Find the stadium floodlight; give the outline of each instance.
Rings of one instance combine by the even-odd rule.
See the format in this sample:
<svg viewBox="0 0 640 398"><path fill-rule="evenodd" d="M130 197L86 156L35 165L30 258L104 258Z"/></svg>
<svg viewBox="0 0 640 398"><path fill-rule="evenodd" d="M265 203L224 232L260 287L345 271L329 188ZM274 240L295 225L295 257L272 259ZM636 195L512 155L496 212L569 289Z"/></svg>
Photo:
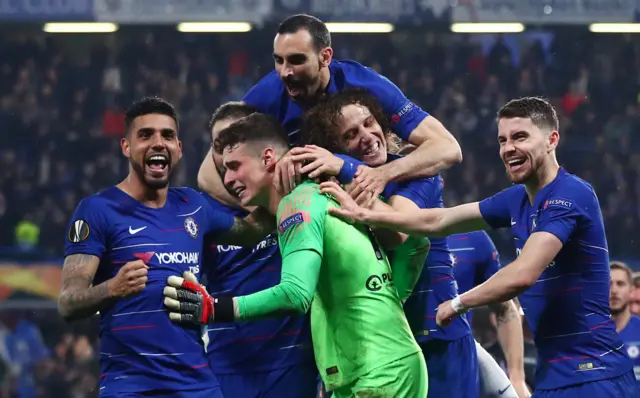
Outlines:
<svg viewBox="0 0 640 398"><path fill-rule="evenodd" d="M521 23L453 23L451 26L451 31L455 33L519 33L525 31L525 26Z"/></svg>
<svg viewBox="0 0 640 398"><path fill-rule="evenodd" d="M177 30L184 33L239 33L251 31L252 27L250 23L246 22L182 22L177 25Z"/></svg>
<svg viewBox="0 0 640 398"><path fill-rule="evenodd" d="M361 23L339 22L327 22L326 25L330 33L389 33L393 32L395 28L393 24L387 23Z"/></svg>
<svg viewBox="0 0 640 398"><path fill-rule="evenodd" d="M640 33L640 23L594 23L589 26L589 30L594 33Z"/></svg>
<svg viewBox="0 0 640 398"><path fill-rule="evenodd" d="M62 23L45 23L42 30L47 33L110 33L118 31L118 25L114 23L102 22L93 22L89 23L83 22L66 22Z"/></svg>

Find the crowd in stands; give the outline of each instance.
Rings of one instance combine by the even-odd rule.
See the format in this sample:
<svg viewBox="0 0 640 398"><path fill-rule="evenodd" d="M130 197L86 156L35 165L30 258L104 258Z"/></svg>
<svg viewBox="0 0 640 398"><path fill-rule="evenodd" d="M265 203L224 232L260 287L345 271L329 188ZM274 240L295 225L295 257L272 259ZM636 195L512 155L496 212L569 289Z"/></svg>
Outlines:
<svg viewBox="0 0 640 398"><path fill-rule="evenodd" d="M110 35L50 37L37 32L4 32L0 37L0 246L13 248L14 257L25 254L58 258L62 257L67 223L79 199L119 182L126 175L127 165L120 152L119 141L124 132L123 110L132 100L149 95L162 96L176 105L181 115L180 135L184 145L183 164L176 172L173 184L195 187L198 167L210 144L207 121L214 108L228 100L238 100L261 77L272 69L270 32L258 31L240 35L185 35L167 31L135 30ZM544 95L557 106L561 122L561 144L558 155L562 166L592 183L599 196L607 228L611 257L634 257L635 237L640 226L640 135L635 134L639 118L640 43L619 35L598 36L570 31L558 35L543 33L511 37L457 36L449 34L399 32L382 36L334 35L335 58L354 59L382 73L398 85L408 97L442 121L461 143L465 161L445 173L445 204L449 206L483 198L509 186L498 153L494 118L498 107L510 98L529 95ZM88 397L96 394L97 366L96 332L89 323L75 329L64 329L54 317L29 314L18 318L0 309L1 334L6 337L21 327L35 335L22 364L0 360L0 398L14 397L22 385L15 366L29 367L35 391L26 397ZM506 258L513 256L513 244L502 235L495 234L496 243ZM5 347L0 359L15 356ZM47 331L35 337L37 330Z"/></svg>

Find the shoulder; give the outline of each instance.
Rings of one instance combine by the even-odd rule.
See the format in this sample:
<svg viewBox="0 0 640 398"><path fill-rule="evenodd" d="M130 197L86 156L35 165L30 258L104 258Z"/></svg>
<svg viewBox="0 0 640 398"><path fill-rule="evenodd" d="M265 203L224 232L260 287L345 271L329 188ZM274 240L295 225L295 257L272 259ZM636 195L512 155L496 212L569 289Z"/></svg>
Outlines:
<svg viewBox="0 0 640 398"><path fill-rule="evenodd" d="M630 319L629 324L633 325L633 327L638 328L640 328L640 317L635 315L632 315Z"/></svg>
<svg viewBox="0 0 640 398"><path fill-rule="evenodd" d="M284 93L284 87L280 78L276 72L272 71L261 79L247 92L242 101L262 112L268 112L275 104L279 103Z"/></svg>
<svg viewBox="0 0 640 398"><path fill-rule="evenodd" d="M586 213L590 213L595 210L599 210L599 204L597 196L591 184L572 174L567 174L550 189L542 205L543 210L554 208L563 208L567 210L572 210Z"/></svg>
<svg viewBox="0 0 640 398"><path fill-rule="evenodd" d="M116 187L112 187L81 199L77 206L77 211L91 211L92 215L105 214L109 209L118 204L122 199L117 197L120 191Z"/></svg>

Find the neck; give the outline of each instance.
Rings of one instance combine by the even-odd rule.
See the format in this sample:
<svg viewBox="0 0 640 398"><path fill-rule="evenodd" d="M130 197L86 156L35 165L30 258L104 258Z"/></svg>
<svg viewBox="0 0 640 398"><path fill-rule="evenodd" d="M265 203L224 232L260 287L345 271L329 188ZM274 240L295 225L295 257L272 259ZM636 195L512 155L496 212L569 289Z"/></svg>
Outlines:
<svg viewBox="0 0 640 398"><path fill-rule="evenodd" d="M624 329L627 325L631 317L631 313L629 307L627 306L626 308L617 314L613 315L612 316L613 319L616 325L616 331L619 332Z"/></svg>
<svg viewBox="0 0 640 398"><path fill-rule="evenodd" d="M275 185L272 184L269 189L268 197L265 204L263 205L269 212L271 214L275 216L280 202L284 196L277 190Z"/></svg>
<svg viewBox="0 0 640 398"><path fill-rule="evenodd" d="M166 202L168 190L168 186L160 189L153 189L148 187L139 179L135 173L130 172L126 179L116 186L120 189L136 200L140 202L144 205L153 208L162 208Z"/></svg>
<svg viewBox="0 0 640 398"><path fill-rule="evenodd" d="M318 90L319 90L318 94L323 94L327 91L330 81L331 76L330 75L330 70L328 66L320 71L320 84Z"/></svg>
<svg viewBox="0 0 640 398"><path fill-rule="evenodd" d="M557 177L559 169L559 165L554 155L550 161L546 162L538 168L535 174L530 177L529 181L525 182L525 187L531 204L535 202L535 197L540 190L550 183Z"/></svg>

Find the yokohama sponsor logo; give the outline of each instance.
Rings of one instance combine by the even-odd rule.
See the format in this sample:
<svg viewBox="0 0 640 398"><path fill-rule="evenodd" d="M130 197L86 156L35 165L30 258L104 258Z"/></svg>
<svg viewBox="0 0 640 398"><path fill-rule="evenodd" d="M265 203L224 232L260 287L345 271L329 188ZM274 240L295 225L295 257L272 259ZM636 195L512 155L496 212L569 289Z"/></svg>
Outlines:
<svg viewBox="0 0 640 398"><path fill-rule="evenodd" d="M199 252L172 252L170 253L156 253L155 256L159 263L160 264L199 264Z"/></svg>

